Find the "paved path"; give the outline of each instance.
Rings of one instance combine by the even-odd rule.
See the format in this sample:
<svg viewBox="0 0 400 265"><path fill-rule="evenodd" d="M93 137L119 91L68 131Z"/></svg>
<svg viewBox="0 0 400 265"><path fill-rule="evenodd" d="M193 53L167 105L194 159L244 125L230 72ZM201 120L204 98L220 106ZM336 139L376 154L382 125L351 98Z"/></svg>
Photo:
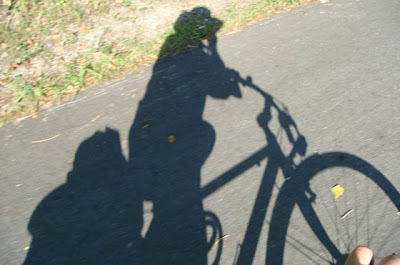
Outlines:
<svg viewBox="0 0 400 265"><path fill-rule="evenodd" d="M342 254L357 244L367 244L376 249L378 258L396 251L400 253L400 217L389 197L396 198L400 185L400 4L394 0L338 0L325 4L314 4L279 15L212 42L200 49L158 62L154 65L121 81L99 87L83 93L72 101L40 112L37 119L28 118L17 125L6 125L0 129L0 264L102 264L162 264L204 264L208 253L209 265L223 245L218 264L265 264L268 233L273 236L268 243L270 253L286 243L285 252L272 257L268 264L308 264L329 264L336 247ZM327 160L327 165L343 165L356 169L336 168L319 172L327 156L315 155L333 151L344 153ZM225 237L210 249L206 242L219 223ZM265 98L253 88L238 83L238 72L242 78L251 77L253 82L267 94ZM293 163L300 163L304 148L312 166L296 171ZM344 188L344 194L335 201L330 189L337 184ZM292 200L303 204L290 214ZM310 181L306 178L313 170L320 173ZM369 162L371 167L353 158L350 154ZM285 136L285 129L291 129L293 140ZM288 158L292 148L298 153L294 158ZM272 210L276 204L276 214L271 221ZM314 207L317 217L309 209L310 204ZM376 183L369 180L364 174L376 179ZM387 178L387 184L377 170ZM283 195L276 201L279 190Z"/></svg>

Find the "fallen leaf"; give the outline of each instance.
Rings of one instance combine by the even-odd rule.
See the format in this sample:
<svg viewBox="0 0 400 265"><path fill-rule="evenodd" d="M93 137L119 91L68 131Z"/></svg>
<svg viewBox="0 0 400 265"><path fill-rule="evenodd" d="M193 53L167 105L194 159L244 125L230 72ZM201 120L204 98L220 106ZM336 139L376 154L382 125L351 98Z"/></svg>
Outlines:
<svg viewBox="0 0 400 265"><path fill-rule="evenodd" d="M59 52L63 50L63 47L62 46L59 46L55 47L54 51L57 52Z"/></svg>
<svg viewBox="0 0 400 265"><path fill-rule="evenodd" d="M334 186L331 190L335 197L335 199L338 199L344 192L344 191L343 187L338 184Z"/></svg>
<svg viewBox="0 0 400 265"><path fill-rule="evenodd" d="M38 114L36 113L32 115L33 120L34 119L38 118Z"/></svg>
<svg viewBox="0 0 400 265"><path fill-rule="evenodd" d="M176 139L174 135L170 135L168 138L169 143L172 143L176 141Z"/></svg>
<svg viewBox="0 0 400 265"><path fill-rule="evenodd" d="M53 35L50 37L54 40L59 40L60 38L60 36L58 35Z"/></svg>

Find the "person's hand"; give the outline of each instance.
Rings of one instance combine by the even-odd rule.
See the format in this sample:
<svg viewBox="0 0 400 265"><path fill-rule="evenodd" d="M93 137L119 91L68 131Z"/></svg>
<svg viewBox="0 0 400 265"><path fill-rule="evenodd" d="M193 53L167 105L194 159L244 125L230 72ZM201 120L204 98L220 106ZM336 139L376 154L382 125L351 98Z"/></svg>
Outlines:
<svg viewBox="0 0 400 265"><path fill-rule="evenodd" d="M346 261L345 265L372 265L374 264L374 260L373 251L367 247L361 246L359 246L354 249L348 257ZM394 254L388 256L381 261L380 261L378 265L400 265L400 257Z"/></svg>

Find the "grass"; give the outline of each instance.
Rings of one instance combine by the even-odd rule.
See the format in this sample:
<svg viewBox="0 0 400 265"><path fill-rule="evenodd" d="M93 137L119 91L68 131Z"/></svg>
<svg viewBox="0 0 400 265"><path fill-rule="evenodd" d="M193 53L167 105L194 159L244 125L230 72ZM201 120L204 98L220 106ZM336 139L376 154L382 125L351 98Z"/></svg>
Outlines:
<svg viewBox="0 0 400 265"><path fill-rule="evenodd" d="M75 96L79 91L108 79L117 77L147 65L161 56L168 56L197 46L202 39L213 37L219 29L219 34L230 33L245 25L255 22L286 9L312 1L310 0L251 0L244 6L238 1L233 1L231 5L226 7L222 13L212 15L222 20L210 22L197 14L187 17L185 21L177 21L174 29L167 27L150 38L144 39L138 34L134 36L120 36L116 39L109 38L107 34L114 34L107 28L96 35L96 21L92 18L109 16L119 23L135 23L143 12L147 12L158 3L154 1L148 6L136 6L134 1L122 0L117 1L105 0L93 1L89 0L71 1L61 0L45 1L33 0L2 1L6 6L2 13L6 14L0 23L0 56L8 64L2 66L3 71L0 76L4 100L0 104L0 124L26 113L31 113L50 103ZM115 8L129 8L129 12L124 14L116 12L109 14ZM89 38L85 43L80 39Z"/></svg>

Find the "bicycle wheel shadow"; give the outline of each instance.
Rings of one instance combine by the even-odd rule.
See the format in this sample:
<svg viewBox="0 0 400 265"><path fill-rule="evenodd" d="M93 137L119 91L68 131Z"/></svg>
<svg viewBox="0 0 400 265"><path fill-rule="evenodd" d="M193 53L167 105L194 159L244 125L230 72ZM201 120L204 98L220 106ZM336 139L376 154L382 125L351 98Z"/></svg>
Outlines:
<svg viewBox="0 0 400 265"><path fill-rule="evenodd" d="M299 165L292 178L283 184L277 197L270 222L266 264L292 264L288 258L298 261L302 258L317 264L345 264L347 256L354 248L360 245L366 245L373 249L375 258L381 259L397 250L390 242L394 242L399 236L396 227L398 227L398 219L395 214L400 210L400 194L390 181L378 170L368 162L354 155L343 152L328 152L310 156ZM343 198L335 197L331 192L331 188L336 186L340 183L346 183ZM376 223L376 219L385 223L386 227ZM296 205L298 210L295 215ZM298 221L303 218L303 222ZM298 230L303 230L299 234Z"/></svg>
<svg viewBox="0 0 400 265"><path fill-rule="evenodd" d="M305 157L307 146L306 138L301 135L295 122L284 105L252 83L250 78L247 84L261 94L265 101L264 110L258 115L257 120L266 137L267 146L254 154L251 158L260 160L267 156L268 162L258 192L236 264L253 264L257 248L266 217L266 212L272 196L273 188L276 184L277 173L280 168L285 180L279 191L273 210L269 228L265 264L301 264L311 262L318 264L344 264L348 254L355 247L363 243L372 246L373 233L378 239L391 238L395 240L400 236L387 231L363 231L355 224L355 232L351 231L348 224L339 228L338 222L344 218L343 212L351 205L357 204L355 212L361 214L360 203L367 207L364 218L371 218L367 213L384 213L381 217L387 221L391 220L393 227L392 232L399 225L395 215L400 209L400 194L385 176L365 160L345 152L331 152ZM325 213L322 217L316 213L314 206L315 200L321 193L320 186L314 184L324 182L323 198L318 201L323 203L317 206L324 211L328 207L333 208L333 204L327 204L328 199L333 199L330 189L340 181L353 184L347 193L354 195L357 191L368 195L368 190L374 190L375 201L383 201L374 205L374 210L367 211L372 204L370 199L363 200L360 196L347 197L341 201L347 205L339 215L339 209L335 203L334 223L325 221L333 216ZM290 153L284 153L284 146L274 132L273 119L277 120L276 124L281 128L291 147ZM289 234L289 227L303 218L299 215L291 216L297 204L305 221L296 227L296 236ZM288 246L305 259L301 261L294 255L284 253ZM230 174L226 174L215 182L225 183L235 177ZM367 239L354 239L355 235L365 236L363 232L369 234ZM379 250L378 255L384 253L382 244L375 247ZM338 175L330 173L332 169L342 169ZM318 174L326 171L327 180L322 178ZM386 212L381 209L388 204L392 205ZM369 221L361 220L361 223L369 228ZM294 162L296 158L303 158L299 164ZM382 258L393 250L386 244L389 248ZM355 172L362 177L354 179ZM303 232L310 227L311 234ZM340 233L344 233L348 238L344 239ZM353 170L348 175L344 170ZM331 186L326 187L328 178ZM209 187L215 189L213 182ZM314 183L311 188L311 179ZM243 166L249 167L245 162ZM240 169L240 164L235 167ZM380 191L379 197L376 191Z"/></svg>
<svg viewBox="0 0 400 265"><path fill-rule="evenodd" d="M129 135L129 162L122 155L118 131L110 129L96 133L81 143L76 153L72 171L68 173L66 183L47 195L35 210L27 227L32 236L32 242L24 264L207 264L207 254L221 227L215 214L204 212L200 188L200 170L211 151L215 141L215 133L213 127L202 119L206 96L225 100L232 96L241 97L238 84L235 80L237 73L226 68L218 53L216 33L222 26L222 21L212 17L209 10L204 7L198 7L180 15L175 25L175 34L168 37L161 50L159 59L155 64L146 92L138 107ZM201 45L198 49L169 58L161 59L181 44L182 39L189 45ZM152 203L152 220L147 231L143 231L145 213L142 206L146 200ZM207 239L206 226L210 226L215 230L212 239Z"/></svg>

